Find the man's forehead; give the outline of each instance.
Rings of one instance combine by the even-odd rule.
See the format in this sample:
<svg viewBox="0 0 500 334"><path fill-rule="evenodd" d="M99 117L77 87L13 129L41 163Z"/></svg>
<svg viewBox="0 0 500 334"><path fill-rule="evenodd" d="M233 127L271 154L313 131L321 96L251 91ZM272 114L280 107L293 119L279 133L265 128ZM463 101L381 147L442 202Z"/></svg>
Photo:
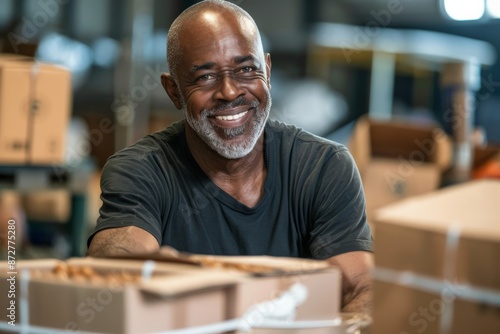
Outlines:
<svg viewBox="0 0 500 334"><path fill-rule="evenodd" d="M235 59L238 57L246 57L250 55L256 58L260 58L260 54L263 54L262 45L258 34L249 30L243 30L231 25L220 25L218 26L212 26L199 30L185 30L180 37L180 48L181 54L180 60L197 61L211 61ZM213 59L214 55L219 58Z"/></svg>

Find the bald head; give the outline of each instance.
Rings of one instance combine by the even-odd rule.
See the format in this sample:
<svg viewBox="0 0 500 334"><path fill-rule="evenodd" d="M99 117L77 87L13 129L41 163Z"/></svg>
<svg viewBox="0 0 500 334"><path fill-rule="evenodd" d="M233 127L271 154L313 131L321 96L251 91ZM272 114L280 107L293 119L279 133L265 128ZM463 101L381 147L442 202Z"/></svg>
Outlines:
<svg viewBox="0 0 500 334"><path fill-rule="evenodd" d="M253 34L262 51L262 43L259 31L252 17L244 10L240 7L227 1L221 0L204 0L188 8L177 17L172 24L168 32L167 51L167 62L170 73L175 80L177 80L177 72L179 61L182 57L184 48L189 46L189 40L185 40L184 36L186 32L205 31L218 28L223 29L230 27L238 26L240 31L244 31L247 34ZM226 26L225 23L233 23Z"/></svg>

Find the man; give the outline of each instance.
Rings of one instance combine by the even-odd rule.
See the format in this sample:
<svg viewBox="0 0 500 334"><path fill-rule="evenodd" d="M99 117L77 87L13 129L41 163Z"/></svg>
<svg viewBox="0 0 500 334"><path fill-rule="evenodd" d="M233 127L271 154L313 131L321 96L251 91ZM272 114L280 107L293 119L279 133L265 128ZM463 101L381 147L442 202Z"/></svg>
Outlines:
<svg viewBox="0 0 500 334"><path fill-rule="evenodd" d="M343 271L343 311L360 311L369 306L371 299L370 270L372 266L372 240L366 221L364 196L358 172L346 148L338 144L318 138L295 127L268 120L271 105L270 84L271 58L264 53L258 29L249 14L234 4L218 0L208 0L197 4L184 11L173 23L168 35L167 58L170 74L162 74L163 86L176 107L184 112L185 120L146 137L111 157L103 170L101 182L103 204L97 226L89 241L89 256L102 256L158 250L161 245L169 245L181 251L210 254L290 256L325 259Z"/></svg>

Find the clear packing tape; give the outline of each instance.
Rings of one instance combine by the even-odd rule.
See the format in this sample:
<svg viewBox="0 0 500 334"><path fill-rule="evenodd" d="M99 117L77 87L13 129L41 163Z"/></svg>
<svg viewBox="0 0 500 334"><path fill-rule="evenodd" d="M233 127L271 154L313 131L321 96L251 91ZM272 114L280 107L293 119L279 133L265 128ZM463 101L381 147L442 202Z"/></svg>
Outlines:
<svg viewBox="0 0 500 334"><path fill-rule="evenodd" d="M403 271L379 267L375 267L373 278L379 281L407 287L429 293L442 294L446 291L458 291L460 299L476 302L484 302L496 306L500 306L500 292L492 289L481 288L465 284L457 283L455 277L456 258L458 251L458 245L461 233L460 228L456 225L448 229L445 248L445 265L443 269L443 279L432 278L427 276L408 271ZM451 334L451 329L454 311L454 302L455 298L450 298L450 302L444 303L439 324L441 334Z"/></svg>
<svg viewBox="0 0 500 334"><path fill-rule="evenodd" d="M344 333L359 333L360 328L366 328L371 322L369 316L345 318L340 317L330 320L294 321L297 307L307 299L308 292L306 287L297 282L277 298L254 305L248 309L242 317L218 323L188 328L164 331L156 334L217 334L222 332L237 331L244 333L250 333L252 329L264 328L269 329L301 329L326 327L331 328L345 328ZM14 327L5 322L0 322L0 330L8 332L23 334L67 334L67 330L29 325L29 312L28 301L30 274L28 270L23 270L20 279L20 293L19 306L21 322ZM145 261L142 267L141 280L150 280L155 267L155 261ZM81 334L104 334L93 332L77 331Z"/></svg>

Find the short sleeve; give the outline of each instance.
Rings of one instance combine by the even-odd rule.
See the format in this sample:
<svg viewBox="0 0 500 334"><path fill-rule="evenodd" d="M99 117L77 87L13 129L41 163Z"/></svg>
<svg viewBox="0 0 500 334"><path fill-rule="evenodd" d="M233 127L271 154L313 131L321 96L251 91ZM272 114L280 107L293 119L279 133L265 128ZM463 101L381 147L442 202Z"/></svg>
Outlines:
<svg viewBox="0 0 500 334"><path fill-rule="evenodd" d="M161 223L162 210L165 202L165 192L161 186L165 181L160 181L160 174L153 158L138 158L118 156L110 159L103 168L101 179L101 196L102 204L96 226L88 241L88 245L96 233L102 229L130 226L136 226L145 230L151 234L161 243L162 238Z"/></svg>
<svg viewBox="0 0 500 334"><path fill-rule="evenodd" d="M373 241L366 217L366 209L364 192L359 172L351 155L348 150L344 148L334 153L324 165L314 203L314 219L311 233L310 250L314 259L326 259L333 256L352 251L373 251Z"/></svg>

